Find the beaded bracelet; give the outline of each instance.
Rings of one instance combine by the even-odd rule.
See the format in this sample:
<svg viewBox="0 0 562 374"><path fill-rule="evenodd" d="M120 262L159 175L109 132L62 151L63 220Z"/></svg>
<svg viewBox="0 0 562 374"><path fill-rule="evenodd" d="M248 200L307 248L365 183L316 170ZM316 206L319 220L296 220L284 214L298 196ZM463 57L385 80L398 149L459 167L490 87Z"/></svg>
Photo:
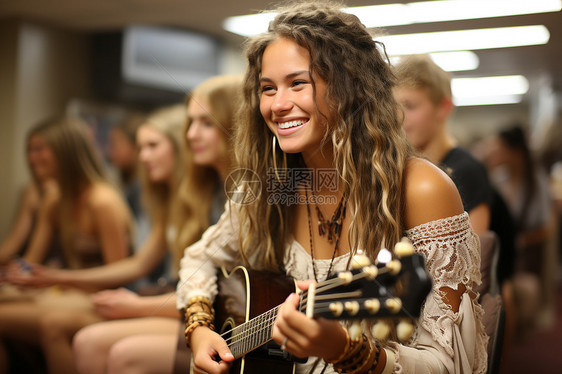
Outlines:
<svg viewBox="0 0 562 374"><path fill-rule="evenodd" d="M209 299L202 296L196 296L189 299L187 305L185 312L185 322L186 326L185 335L185 340L188 347L190 346L191 335L196 328L200 326L205 326L214 331L214 310Z"/></svg>
<svg viewBox="0 0 562 374"><path fill-rule="evenodd" d="M338 373L373 373L376 371L379 360L381 348L376 342L374 348L372 343L363 333L361 342L348 339L344 351L336 360L330 362ZM348 333L346 337L348 338Z"/></svg>

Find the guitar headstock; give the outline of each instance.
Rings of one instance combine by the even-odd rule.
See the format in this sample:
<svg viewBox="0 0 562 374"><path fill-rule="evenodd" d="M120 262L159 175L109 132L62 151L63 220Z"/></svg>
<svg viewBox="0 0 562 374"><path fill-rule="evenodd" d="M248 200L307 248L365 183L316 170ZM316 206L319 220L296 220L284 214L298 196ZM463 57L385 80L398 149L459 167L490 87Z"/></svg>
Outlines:
<svg viewBox="0 0 562 374"><path fill-rule="evenodd" d="M412 246L406 239L396 245L394 253L396 258L384 263L372 264L365 255L353 259L353 270L339 273L323 282L318 283L314 288L307 293L303 301L314 303L306 308L313 309L313 315L331 319L341 319L345 320L360 319L379 319L374 328L375 336L382 339L386 338L391 328L383 322L389 319L398 320L397 333L401 340L407 340L413 329L412 325L403 323L418 318L424 301L431 289L432 283L431 278L426 269L423 256L415 253Z"/></svg>

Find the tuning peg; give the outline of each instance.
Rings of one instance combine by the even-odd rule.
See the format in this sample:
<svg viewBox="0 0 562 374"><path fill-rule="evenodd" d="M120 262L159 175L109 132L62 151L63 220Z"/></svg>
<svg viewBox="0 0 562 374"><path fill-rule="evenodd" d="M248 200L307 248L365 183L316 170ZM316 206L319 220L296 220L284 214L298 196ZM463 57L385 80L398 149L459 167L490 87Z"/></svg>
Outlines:
<svg viewBox="0 0 562 374"><path fill-rule="evenodd" d="M352 265L353 269L358 269L371 265L371 262L368 257L364 254L362 250L358 250L356 254L353 256Z"/></svg>
<svg viewBox="0 0 562 374"><path fill-rule="evenodd" d="M370 300L366 300L364 304L367 311L371 314L375 314L379 312L380 308L380 301L377 299L368 299Z"/></svg>
<svg viewBox="0 0 562 374"><path fill-rule="evenodd" d="M400 299L398 298L390 298L385 301L385 307L392 313L398 313L402 307L402 303Z"/></svg>
<svg viewBox="0 0 562 374"><path fill-rule="evenodd" d="M349 335L351 340L355 341L359 341L361 337L362 333L362 329L359 321L355 320L352 324L348 330Z"/></svg>
<svg viewBox="0 0 562 374"><path fill-rule="evenodd" d="M360 306L358 302L356 301L347 301L349 302L345 302L344 306L346 311L347 311L350 316L354 316L359 312L360 308Z"/></svg>
<svg viewBox="0 0 562 374"><path fill-rule="evenodd" d="M408 256L413 255L414 251L414 248L410 241L407 237L403 237L401 241L397 243L396 244L394 248L394 252L397 257L400 258Z"/></svg>
<svg viewBox="0 0 562 374"><path fill-rule="evenodd" d="M353 275L351 272L347 271L343 271L343 272L338 273L337 277L344 283L342 284L347 284L351 283L353 279Z"/></svg>
<svg viewBox="0 0 562 374"><path fill-rule="evenodd" d="M376 278L378 274L379 270L376 266L370 265L371 266L367 266L362 269L363 273L367 274L367 278L368 280L372 280Z"/></svg>
<svg viewBox="0 0 562 374"><path fill-rule="evenodd" d="M400 271L402 266L400 261L396 260L392 260L385 265L389 270L392 275L397 275Z"/></svg>
<svg viewBox="0 0 562 374"><path fill-rule="evenodd" d="M379 340L386 340L388 337L390 333L390 326L387 322L383 321L378 321L372 328L372 332L376 339Z"/></svg>
<svg viewBox="0 0 562 374"><path fill-rule="evenodd" d="M329 308L333 315L337 317L341 316L343 312L343 304L340 302L333 302L329 304Z"/></svg>
<svg viewBox="0 0 562 374"><path fill-rule="evenodd" d="M413 334L414 330L414 327L412 323L406 320L401 320L398 324L396 328L397 335L400 341L405 342L409 340Z"/></svg>

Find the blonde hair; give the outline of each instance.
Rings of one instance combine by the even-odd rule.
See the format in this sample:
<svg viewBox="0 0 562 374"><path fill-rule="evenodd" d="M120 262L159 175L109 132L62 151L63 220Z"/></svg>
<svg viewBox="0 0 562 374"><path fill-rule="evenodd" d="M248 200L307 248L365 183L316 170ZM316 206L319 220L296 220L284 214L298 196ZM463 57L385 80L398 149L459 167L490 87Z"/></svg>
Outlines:
<svg viewBox="0 0 562 374"><path fill-rule="evenodd" d="M172 143L175 154L175 165L173 173L171 177L171 182L154 182L150 180L144 168L141 168L140 176L143 188L143 202L153 222L167 222L170 214L170 208L174 206L172 202L177 193L177 189L184 176L185 170L185 149L183 140L184 134L183 130L186 116L186 108L182 103L158 109L150 114L140 127L148 127L157 131L165 136Z"/></svg>
<svg viewBox="0 0 562 374"><path fill-rule="evenodd" d="M431 101L437 105L445 98L449 98L452 96L451 87L451 76L437 65L428 55L410 55L402 58L394 68L394 72L397 78L397 85L403 87L415 89L422 89L426 91Z"/></svg>
<svg viewBox="0 0 562 374"><path fill-rule="evenodd" d="M221 180L219 175L213 167L194 164L192 152L187 152L187 164L186 177L182 183L179 193L180 199L185 207L183 214L184 223L177 239L177 247L181 250L198 240L210 223L210 210L212 201L217 188L221 186ZM200 84L187 98L187 106L193 100L202 100L208 105L209 117L222 134L222 139L225 145L225 155L221 158L227 169L231 169L234 162L234 157L232 147L232 133L235 114L240 104L242 89L242 76L226 75L211 78ZM186 123L186 132L192 122L189 116Z"/></svg>
<svg viewBox="0 0 562 374"><path fill-rule="evenodd" d="M245 78L243 108L236 133L236 153L239 166L253 171L263 180L267 180L267 171L276 164L282 166L283 154L277 149L275 162L272 155L272 134L259 111L259 83L263 53L270 43L280 38L289 38L309 51L311 76L319 75L327 84L326 100L335 118L328 126L325 141L331 141L338 180L343 184L343 192L348 200L348 210L354 218L350 230L350 243L353 251L363 247L370 258L375 258L382 245L390 247L399 240L403 233L403 177L406 163L412 152L407 142L397 115L398 107L393 97L394 76L379 49L379 45L356 16L341 11L339 3L296 2L278 10L276 18L271 22L267 33L250 39L246 46L246 54L249 63ZM240 205L242 227L240 235L242 254L246 261L258 248L263 267L275 271L280 270L288 237L292 211L285 205L268 203L269 190L262 184L261 196L254 204ZM302 161L301 154L287 154L288 168L300 167Z"/></svg>

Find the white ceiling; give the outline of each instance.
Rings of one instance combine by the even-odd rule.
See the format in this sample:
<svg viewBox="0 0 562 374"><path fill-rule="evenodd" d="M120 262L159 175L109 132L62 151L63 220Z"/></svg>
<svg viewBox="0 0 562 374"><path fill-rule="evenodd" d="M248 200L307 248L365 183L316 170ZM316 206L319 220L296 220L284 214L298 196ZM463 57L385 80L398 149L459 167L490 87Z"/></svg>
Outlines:
<svg viewBox="0 0 562 374"><path fill-rule="evenodd" d="M236 45L242 42L243 38L222 30L221 23L226 16L246 14L259 10L268 8L269 1L249 0L236 0L232 1L216 0L72 0L3 0L0 4L0 18L16 18L44 23L88 33L93 32L118 29L131 24L147 24L179 27L211 34ZM553 88L558 92L562 91L562 12L486 19L390 27L386 31L392 34L509 26L543 24L550 30L551 38L548 45L486 50L476 52L480 59L480 67L475 71L459 73L455 76L474 76L516 74L522 74L528 77L531 83L531 90L537 83L537 78L542 76L553 81ZM389 0L369 1L353 0L346 3L350 6L370 5L397 2Z"/></svg>

